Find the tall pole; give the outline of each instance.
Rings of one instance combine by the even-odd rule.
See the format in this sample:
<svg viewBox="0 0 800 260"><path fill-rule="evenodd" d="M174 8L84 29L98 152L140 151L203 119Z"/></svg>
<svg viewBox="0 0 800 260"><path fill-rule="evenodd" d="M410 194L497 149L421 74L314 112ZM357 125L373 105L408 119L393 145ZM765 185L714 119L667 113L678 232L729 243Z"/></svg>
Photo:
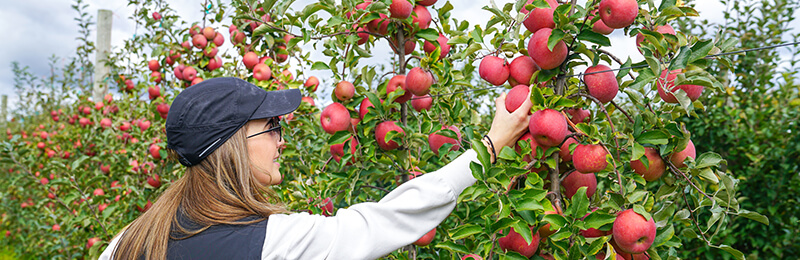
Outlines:
<svg viewBox="0 0 800 260"><path fill-rule="evenodd" d="M110 69L106 64L106 63L111 47L112 10L103 9L98 10L96 52L96 60L94 65L93 88L93 101L97 102L101 101L108 91L108 80Z"/></svg>
<svg viewBox="0 0 800 260"><path fill-rule="evenodd" d="M8 95L2 95L2 96L0 99L0 123L5 123L7 119L7 107Z"/></svg>

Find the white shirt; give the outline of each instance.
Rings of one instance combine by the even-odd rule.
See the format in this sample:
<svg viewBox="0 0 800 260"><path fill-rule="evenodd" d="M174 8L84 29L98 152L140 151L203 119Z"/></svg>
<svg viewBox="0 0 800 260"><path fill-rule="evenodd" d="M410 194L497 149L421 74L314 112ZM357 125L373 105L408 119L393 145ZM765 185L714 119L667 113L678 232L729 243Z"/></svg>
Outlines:
<svg viewBox="0 0 800 260"><path fill-rule="evenodd" d="M478 162L476 151L468 150L455 160L438 170L413 179L401 185L377 202L360 203L345 209L339 209L334 216L328 217L303 213L270 215L261 258L265 260L294 259L375 259L386 255L404 246L412 243L437 226L451 213L461 192L476 181L469 167L470 162ZM120 236L116 236L98 259L109 260Z"/></svg>

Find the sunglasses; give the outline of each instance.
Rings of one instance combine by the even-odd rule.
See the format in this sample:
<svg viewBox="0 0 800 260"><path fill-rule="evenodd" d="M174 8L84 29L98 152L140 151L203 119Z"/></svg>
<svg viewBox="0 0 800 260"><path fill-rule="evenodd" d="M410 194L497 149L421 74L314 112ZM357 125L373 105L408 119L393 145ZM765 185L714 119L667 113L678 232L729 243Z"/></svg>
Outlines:
<svg viewBox="0 0 800 260"><path fill-rule="evenodd" d="M280 124L279 124L276 126L263 131L247 136L248 139L262 134L271 132L276 131L278 132L278 140L279 142L282 141L282 128Z"/></svg>

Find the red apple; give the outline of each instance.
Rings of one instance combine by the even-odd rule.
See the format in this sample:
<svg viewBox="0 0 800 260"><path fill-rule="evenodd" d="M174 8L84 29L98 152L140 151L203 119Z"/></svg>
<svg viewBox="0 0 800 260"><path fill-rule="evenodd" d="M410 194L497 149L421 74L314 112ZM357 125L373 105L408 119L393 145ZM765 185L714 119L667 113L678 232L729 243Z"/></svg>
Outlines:
<svg viewBox="0 0 800 260"><path fill-rule="evenodd" d="M285 62L288 58L288 54L286 50L286 46L277 46L277 49L279 49L275 51L276 55L276 59L275 60L279 63Z"/></svg>
<svg viewBox="0 0 800 260"><path fill-rule="evenodd" d="M420 29L425 29L429 28L430 23L432 19L432 17L430 13L426 7L422 5L417 5L413 7L412 24L416 24Z"/></svg>
<svg viewBox="0 0 800 260"><path fill-rule="evenodd" d="M565 189L564 195L568 198L572 198L580 187L587 187L586 194L588 198L591 198L596 191L597 185L597 181L596 177L594 173L582 173L578 171L574 171L565 178L564 179L561 184Z"/></svg>
<svg viewBox="0 0 800 260"><path fill-rule="evenodd" d="M370 107L374 107L374 106L368 98L364 98L361 103L359 107L359 116L361 120L363 120L365 115L368 113L368 108Z"/></svg>
<svg viewBox="0 0 800 260"><path fill-rule="evenodd" d="M480 256L475 254L469 254L464 256L463 256L461 260L482 260L484 259Z"/></svg>
<svg viewBox="0 0 800 260"><path fill-rule="evenodd" d="M430 6L436 3L438 1L436 0L418 0L417 3L418 5L429 6Z"/></svg>
<svg viewBox="0 0 800 260"><path fill-rule="evenodd" d="M89 249L93 247L96 243L100 241L100 238L96 237L92 237L94 238L89 238L87 241L86 248Z"/></svg>
<svg viewBox="0 0 800 260"><path fill-rule="evenodd" d="M351 99L355 94L355 88L353 84L351 82L342 80L336 86L334 90L334 94L339 101L345 101Z"/></svg>
<svg viewBox="0 0 800 260"><path fill-rule="evenodd" d="M163 17L157 12L153 12L152 15L153 19L155 20L159 20Z"/></svg>
<svg viewBox="0 0 800 260"><path fill-rule="evenodd" d="M209 60L207 67L210 71L213 71L221 67L222 67L223 63L220 57L216 56Z"/></svg>
<svg viewBox="0 0 800 260"><path fill-rule="evenodd" d="M614 74L607 65L596 65L586 69L584 79L590 95L594 97L604 104L610 102L617 95L619 88L618 82Z"/></svg>
<svg viewBox="0 0 800 260"><path fill-rule="evenodd" d="M390 79L386 86L386 95L395 91L398 89L402 89L406 93L401 96L396 98L395 101L397 103L404 103L411 99L412 93L406 89L406 75L397 75Z"/></svg>
<svg viewBox="0 0 800 260"><path fill-rule="evenodd" d="M589 111L581 108L570 108L572 109L567 109L565 112L570 115L570 121L574 124L576 124L590 121L591 119L591 115Z"/></svg>
<svg viewBox="0 0 800 260"><path fill-rule="evenodd" d="M655 31L662 34L667 34L676 35L676 33L673 27L668 24L664 25L656 26L656 30ZM646 39L644 35L642 33L638 33L636 36L636 44L638 48L645 39Z"/></svg>
<svg viewBox="0 0 800 260"><path fill-rule="evenodd" d="M324 216L330 216L334 213L335 209L331 199L332 198L328 197L323 200L321 204L317 205L317 207L321 209Z"/></svg>
<svg viewBox="0 0 800 260"><path fill-rule="evenodd" d="M393 18L404 19L409 18L411 14L414 6L412 3L407 0L393 0L389 7L390 15Z"/></svg>
<svg viewBox="0 0 800 260"><path fill-rule="evenodd" d="M104 190L100 188L98 188L94 190L93 193L94 196L101 196L105 195Z"/></svg>
<svg viewBox="0 0 800 260"><path fill-rule="evenodd" d="M150 127L151 123L149 120L144 120L146 121L141 121L138 123L138 127L139 127L141 131L145 131L146 130Z"/></svg>
<svg viewBox="0 0 800 260"><path fill-rule="evenodd" d="M306 103L310 105L311 106L315 106L315 103L313 98L311 97L303 97L302 96L301 101Z"/></svg>
<svg viewBox="0 0 800 260"><path fill-rule="evenodd" d="M639 8L637 0L601 0L599 6L599 12L602 20L608 27L617 29L626 27L632 24L637 16Z"/></svg>
<svg viewBox="0 0 800 260"><path fill-rule="evenodd" d="M197 34L192 37L192 43L194 47L201 50L205 48L207 45L208 40L201 34Z"/></svg>
<svg viewBox="0 0 800 260"><path fill-rule="evenodd" d="M161 148L161 147L154 143L150 145L148 149L150 155L156 160L160 160L161 158L160 152Z"/></svg>
<svg viewBox="0 0 800 260"><path fill-rule="evenodd" d="M440 33L438 39L437 37L437 41L441 49L440 55L439 59L443 59L449 52L451 46L447 44L448 40L444 35ZM432 43L426 40L424 44L423 49L427 54L431 54L436 48L436 46Z"/></svg>
<svg viewBox="0 0 800 260"><path fill-rule="evenodd" d="M46 178L42 178L41 177L40 182L42 185L47 185L49 182L50 181Z"/></svg>
<svg viewBox="0 0 800 260"><path fill-rule="evenodd" d="M196 78L197 72L195 68L191 67L185 67L187 68L183 69L183 79L187 81L192 81Z"/></svg>
<svg viewBox="0 0 800 260"><path fill-rule="evenodd" d="M412 96L411 102L412 108L418 112L420 112L423 110L430 110L432 106L433 100L430 94L427 94L423 96Z"/></svg>
<svg viewBox="0 0 800 260"><path fill-rule="evenodd" d="M438 156L439 154L439 149L446 143L453 144L449 151L454 151L460 148L461 144L461 134L458 128L454 126L447 126L449 127L442 126L442 129L447 129L451 130L455 132L457 137L456 139L451 138L441 135L437 134L440 130L430 134L428 140L430 149Z"/></svg>
<svg viewBox="0 0 800 260"><path fill-rule="evenodd" d="M52 227L52 231L60 231L61 229L60 225L58 224L54 224Z"/></svg>
<svg viewBox="0 0 800 260"><path fill-rule="evenodd" d="M520 85L530 85L532 76L534 72L538 70L538 68L532 58L528 56L521 56L514 59L508 66L509 70L509 76L508 80L509 84L513 86Z"/></svg>
<svg viewBox="0 0 800 260"><path fill-rule="evenodd" d="M394 131L398 132L397 136L404 136L404 131L397 123L397 121L386 121L377 125L375 129L376 139L378 146L384 150L393 150L401 146L396 142L391 140L387 140L387 135L390 131Z"/></svg>
<svg viewBox="0 0 800 260"><path fill-rule="evenodd" d="M656 234L656 226L653 219L647 220L641 215L633 211L633 209L629 209L619 213L615 221L614 221L612 229L613 239L619 247L620 250L627 253L635 254L644 253L653 244Z"/></svg>
<svg viewBox="0 0 800 260"><path fill-rule="evenodd" d="M335 102L327 107L322 111L320 118L322 127L328 134L333 134L339 131L346 131L350 126L350 116L349 112L345 106L340 103Z"/></svg>
<svg viewBox="0 0 800 260"><path fill-rule="evenodd" d="M494 85L497 86L504 84L508 80L509 74L509 70L508 65L504 59L494 56L487 56L480 62L479 69L479 74L481 78Z"/></svg>
<svg viewBox="0 0 800 260"><path fill-rule="evenodd" d="M531 243L527 243L523 237L513 229L512 227L507 235L497 240L500 248L505 251L513 251L519 253L528 258L534 255L534 254L538 248L540 240L540 236L537 232L533 232L533 226L530 229L522 232L531 232L532 236Z"/></svg>
<svg viewBox="0 0 800 260"><path fill-rule="evenodd" d="M675 167L681 168L686 167L684 161L687 157L696 158L696 152L695 147L692 141L690 139L686 146L683 150L677 152L673 152L670 157L670 160ZM676 146L676 150L678 149Z"/></svg>
<svg viewBox="0 0 800 260"><path fill-rule="evenodd" d="M573 161L575 170L585 173L596 173L606 168L608 164L606 157L608 154L604 147L598 144L578 144L573 153Z"/></svg>
<svg viewBox="0 0 800 260"><path fill-rule="evenodd" d="M380 12L378 20L377 18L371 21L367 24L367 28L370 32L385 35L388 33L388 26L391 22L385 14L381 13Z"/></svg>
<svg viewBox="0 0 800 260"><path fill-rule="evenodd" d="M675 81L678 75L681 74L680 70L673 70L667 76L667 70L663 70L661 75L657 81L657 87L658 93L662 100L668 103L678 103L677 99L673 93L679 90L683 90L691 101L696 101L702 93L704 89L704 86L694 85L683 85L675 86ZM668 91L664 89L668 89L669 93Z"/></svg>
<svg viewBox="0 0 800 260"><path fill-rule="evenodd" d="M433 83L433 77L430 72L426 71L419 67L413 67L407 75L405 81L405 85L408 91L409 91L414 95L423 96L429 93L430 88Z"/></svg>
<svg viewBox="0 0 800 260"><path fill-rule="evenodd" d="M645 147L645 156L635 161L631 161L630 165L634 172L642 176L645 180L650 181L654 181L660 178L666 170L666 166L658 151L650 147ZM644 159L648 160L648 167L645 166L641 160L646 160Z"/></svg>
<svg viewBox="0 0 800 260"><path fill-rule="evenodd" d="M350 154L351 154L355 155L358 144L358 140L351 136L350 138L343 143L339 144L335 144L331 145L330 150L331 153L333 158L336 162L340 162L341 160L344 156L344 149L345 143L349 142L350 148ZM351 162L355 162L355 157L353 157ZM348 165L350 164L349 162Z"/></svg>
<svg viewBox="0 0 800 260"><path fill-rule="evenodd" d="M161 183L159 175L155 174L154 176L148 177L147 182L149 185L157 189L161 186Z"/></svg>
<svg viewBox="0 0 800 260"><path fill-rule="evenodd" d="M551 29L555 27L554 19L553 19L555 9L559 4L554 0L547 0L547 1L551 8L535 8L529 12L525 9L521 10L522 13L530 13L523 22L523 24L530 32L535 33L540 29L545 28L551 28ZM528 0L527 4L533 3L533 0Z"/></svg>
<svg viewBox="0 0 800 260"><path fill-rule="evenodd" d="M315 92L320 83L317 77L313 76L309 76L303 85L311 92Z"/></svg>
<svg viewBox="0 0 800 260"><path fill-rule="evenodd" d="M157 98L161 95L160 91L160 87L157 85L148 88L149 99L152 100Z"/></svg>
<svg viewBox="0 0 800 260"><path fill-rule="evenodd" d="M539 67L547 70L556 68L562 64L566 59L568 50L566 45L563 40L556 43L552 51L548 47L548 40L553 30L549 28L543 28L534 33L528 44L528 52L530 56Z"/></svg>
<svg viewBox="0 0 800 260"><path fill-rule="evenodd" d="M569 149L570 145L574 143L578 143L577 140L572 137L568 138L567 138L561 146L559 152L559 157L561 158L562 162L568 162L573 160L573 158L572 154Z"/></svg>
<svg viewBox="0 0 800 260"><path fill-rule="evenodd" d="M230 37L233 44L236 45L243 43L245 38L245 34L242 31L238 30L234 30L230 33L231 35L231 37Z"/></svg>
<svg viewBox="0 0 800 260"><path fill-rule="evenodd" d="M246 53L243 57L242 61L246 68L250 70L252 70L253 69L255 65L259 63L259 58L256 53L251 51L251 52Z"/></svg>
<svg viewBox="0 0 800 260"><path fill-rule="evenodd" d="M150 80L156 83L157 84L161 82L163 78L162 77L161 73L157 71L155 71L150 74Z"/></svg>
<svg viewBox="0 0 800 260"><path fill-rule="evenodd" d="M546 147L551 147L559 145L569 133L566 120L560 112L552 109L545 109L534 112L529 121L529 131L538 143Z"/></svg>
<svg viewBox="0 0 800 260"><path fill-rule="evenodd" d="M523 104L526 99L530 98L529 94L530 90L528 86L524 85L517 85L510 90L507 95L505 101L505 107L508 112L512 113L519 108Z"/></svg>
<svg viewBox="0 0 800 260"><path fill-rule="evenodd" d="M547 147L543 147L539 144L536 141L533 137L530 132L525 132L516 142L522 141L526 141L530 144L531 150L531 154L525 155L523 157L523 161L530 162L534 159L540 159L537 150L538 147L542 147L544 151ZM530 169L530 172L539 172L547 169L546 165L542 163L542 166L538 168L534 168ZM521 147L515 144L515 149L517 153L521 153Z"/></svg>
<svg viewBox="0 0 800 260"><path fill-rule="evenodd" d="M602 19L598 19L592 26L592 31L602 34L607 35L611 34L615 29L607 26L603 21ZM598 10L594 10L588 18L590 21L593 20Z"/></svg>
<svg viewBox="0 0 800 260"><path fill-rule="evenodd" d="M159 71L160 67L158 60L151 60L149 61L148 62L148 68L152 71Z"/></svg>
<svg viewBox="0 0 800 260"><path fill-rule="evenodd" d="M421 237L416 241L412 244L419 246L426 246L431 243L434 238L436 233L436 229L435 228L433 229Z"/></svg>
<svg viewBox="0 0 800 260"><path fill-rule="evenodd" d="M204 48L202 52L205 57L211 58L215 57L218 52L218 48L216 47L214 47L210 49L206 48L205 50Z"/></svg>
<svg viewBox="0 0 800 260"><path fill-rule="evenodd" d="M253 76L256 80L263 81L269 80L272 76L272 72L270 67L263 63L258 63L260 64L255 65L253 69Z"/></svg>

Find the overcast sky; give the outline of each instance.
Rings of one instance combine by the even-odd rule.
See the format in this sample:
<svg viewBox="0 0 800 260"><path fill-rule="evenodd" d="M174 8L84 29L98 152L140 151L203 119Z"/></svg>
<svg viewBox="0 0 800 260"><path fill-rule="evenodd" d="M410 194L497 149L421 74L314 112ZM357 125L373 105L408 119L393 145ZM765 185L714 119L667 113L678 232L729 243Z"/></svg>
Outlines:
<svg viewBox="0 0 800 260"><path fill-rule="evenodd" d="M8 95L11 108L17 98L14 92L11 62L16 61L23 66L28 66L34 75L43 76L49 75L48 58L54 55L61 58L61 66L65 59L73 56L78 43L75 38L79 36L77 23L73 19L77 13L70 7L75 1L63 0L35 0L31 1L6 1L0 12L0 27L5 35L0 43L0 95ZM113 11L112 48L119 49L125 40L133 37L135 25L129 18L135 9L123 0L86 0L89 13L96 19L98 9L107 9ZM461 20L468 20L472 26L478 24L484 25L491 16L490 12L480 9L491 2L486 0L481 1L453 1L455 8L451 17ZM628 55L635 61L641 60L641 55L630 52L636 48L632 38L624 36L620 29L611 35L612 47L607 49L624 60ZM198 21L202 19L201 6L197 0L168 0L170 6L186 21ZM716 1L703 0L698 2L696 8L700 13L700 17L719 23L723 21L722 12L726 7ZM387 56L379 54L389 52L388 47L372 49L377 55L370 62L385 61ZM312 51L312 59L325 59L321 54L305 47L305 51ZM309 0L298 1L293 5L294 9L301 9ZM512 0L495 0L496 4L501 7ZM800 28L800 21L795 21L793 28ZM441 0L434 6L441 7L445 1ZM226 44L229 45L228 34L222 33L226 38ZM311 71L311 75L323 73L319 71ZM94 41L97 34L93 32L91 36ZM788 51L784 50L780 51L788 55ZM320 75L323 80L328 77ZM587 1L581 0L582 5Z"/></svg>

